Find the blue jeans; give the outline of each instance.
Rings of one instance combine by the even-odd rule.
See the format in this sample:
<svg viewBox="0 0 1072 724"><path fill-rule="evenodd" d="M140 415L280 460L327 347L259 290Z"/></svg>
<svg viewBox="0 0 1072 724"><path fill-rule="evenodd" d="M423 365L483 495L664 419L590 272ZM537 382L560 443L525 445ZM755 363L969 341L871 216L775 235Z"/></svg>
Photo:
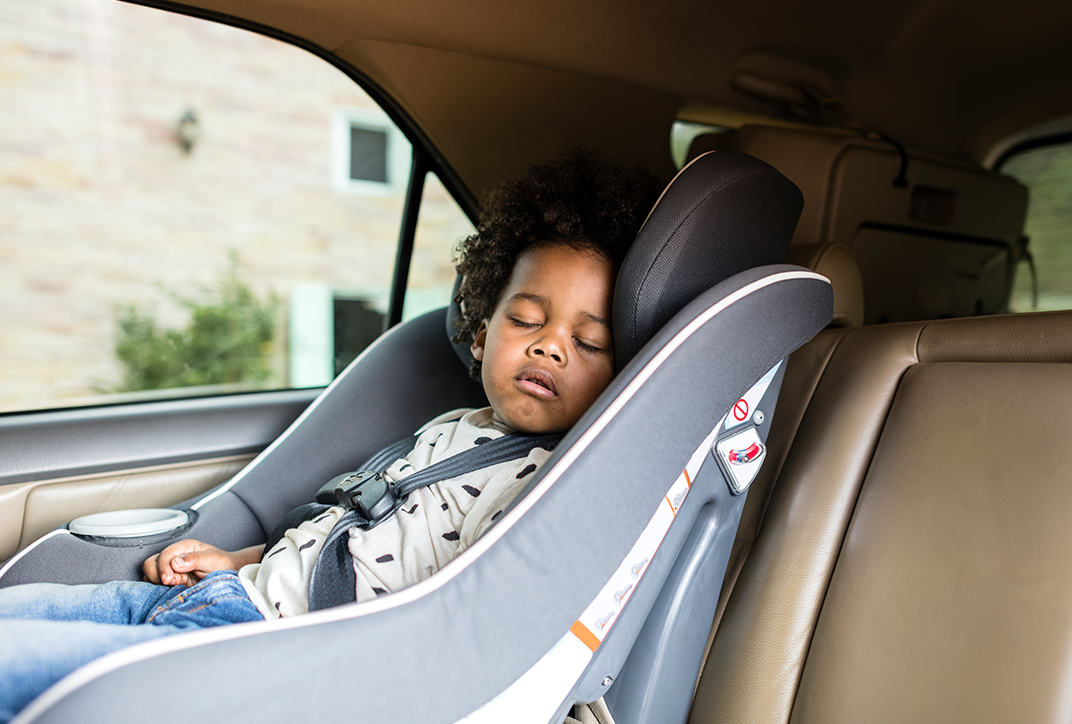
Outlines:
<svg viewBox="0 0 1072 724"><path fill-rule="evenodd" d="M40 693L72 671L94 659L126 646L177 633L233 623L263 620L234 571L217 571L191 587L179 586L172 587L129 581L92 585L31 584L0 589L0 722L6 722Z"/></svg>

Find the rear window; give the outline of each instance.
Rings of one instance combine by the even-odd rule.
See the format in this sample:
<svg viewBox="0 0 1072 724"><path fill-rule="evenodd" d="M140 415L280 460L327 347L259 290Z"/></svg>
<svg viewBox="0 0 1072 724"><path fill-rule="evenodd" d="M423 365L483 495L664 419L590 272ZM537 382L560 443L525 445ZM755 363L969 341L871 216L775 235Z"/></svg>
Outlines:
<svg viewBox="0 0 1072 724"><path fill-rule="evenodd" d="M1017 265L1010 301L1010 310L1016 312L1072 309L1072 142L1035 148L1018 153L1002 164L1000 171L1016 178L1029 189L1029 202L1025 230L1030 261L1025 259Z"/></svg>

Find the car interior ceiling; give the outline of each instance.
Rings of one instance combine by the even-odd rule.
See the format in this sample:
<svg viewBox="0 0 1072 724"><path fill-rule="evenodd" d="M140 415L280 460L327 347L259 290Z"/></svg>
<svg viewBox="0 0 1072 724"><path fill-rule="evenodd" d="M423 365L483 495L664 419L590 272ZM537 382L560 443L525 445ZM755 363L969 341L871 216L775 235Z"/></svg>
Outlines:
<svg viewBox="0 0 1072 724"><path fill-rule="evenodd" d="M1072 647L1072 534L1066 520L1072 508L1072 404L1072 311L1004 316L1029 200L1023 185L983 165L997 144L1028 127L1072 113L1072 101L1051 89L1053 78L1070 77L1072 53L1053 50L1072 21L1072 8L1038 3L1034 13L963 0L937 5L913 3L823 7L790 2L720 6L688 0L658 7L630 1L605 22L605 8L555 1L533 6L468 2L460 7L422 0L402 6L368 0L284 0L268 5L230 0L197 0L184 9L301 42L376 87L474 201L499 181L581 142L592 144L671 179L665 132L676 119L732 126L732 131L697 137L690 158L714 147L739 150L769 163L801 188L806 203L785 262L817 270L833 283L832 324L789 358L767 446L770 454L749 493L725 571L689 722L1064 721L1070 717L1067 651ZM617 722L664 721L656 711Z"/></svg>

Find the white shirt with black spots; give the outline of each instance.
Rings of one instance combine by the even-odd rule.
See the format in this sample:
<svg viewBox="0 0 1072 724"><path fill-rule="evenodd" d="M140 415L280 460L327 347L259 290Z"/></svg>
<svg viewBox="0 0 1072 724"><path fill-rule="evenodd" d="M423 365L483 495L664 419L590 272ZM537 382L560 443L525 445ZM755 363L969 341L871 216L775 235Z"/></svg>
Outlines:
<svg viewBox="0 0 1072 724"><path fill-rule="evenodd" d="M353 559L356 578L356 601L365 601L426 579L472 544L498 517L552 453L536 447L527 456L445 480L413 492L396 514L371 530L351 529L348 547ZM308 590L312 569L323 543L344 510L335 506L318 517L286 532L282 540L257 563L244 566L238 573L252 601L267 619L298 615L308 611ZM388 467L384 475L393 482L489 440L508 434L512 430L495 418L491 407L474 410L458 410L435 418L420 430L414 450Z"/></svg>

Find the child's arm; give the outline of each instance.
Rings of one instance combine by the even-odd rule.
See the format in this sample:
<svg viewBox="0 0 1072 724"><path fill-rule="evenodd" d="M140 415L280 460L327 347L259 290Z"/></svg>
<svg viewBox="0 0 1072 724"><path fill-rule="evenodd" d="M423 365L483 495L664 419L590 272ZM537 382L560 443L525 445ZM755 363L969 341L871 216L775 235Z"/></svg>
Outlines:
<svg viewBox="0 0 1072 724"><path fill-rule="evenodd" d="M151 583L167 585L193 585L212 572L223 570L237 570L246 564L259 562L263 551L263 545L253 546L234 552L228 552L195 540L183 540L169 546L158 554L147 558L143 564L144 579Z"/></svg>

